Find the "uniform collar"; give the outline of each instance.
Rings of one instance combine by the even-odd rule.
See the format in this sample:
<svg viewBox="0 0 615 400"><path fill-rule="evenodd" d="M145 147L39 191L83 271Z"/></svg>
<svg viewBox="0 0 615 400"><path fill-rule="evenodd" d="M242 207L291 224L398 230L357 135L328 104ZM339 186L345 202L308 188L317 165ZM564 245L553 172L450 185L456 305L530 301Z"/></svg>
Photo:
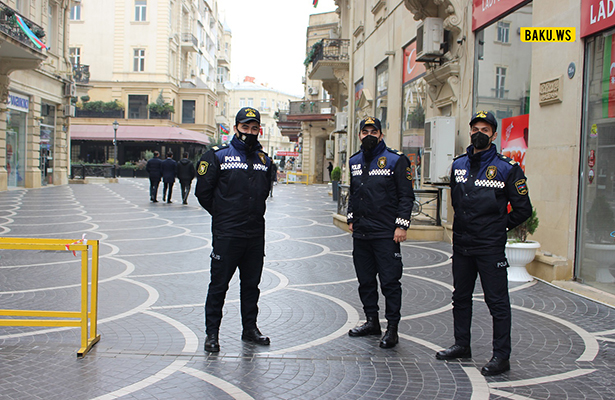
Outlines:
<svg viewBox="0 0 615 400"><path fill-rule="evenodd" d="M370 152L365 151L361 145L361 150L363 153L365 157L370 159L379 154L387 148L386 144L384 140L383 140L378 143L374 149Z"/></svg>
<svg viewBox="0 0 615 400"><path fill-rule="evenodd" d="M497 146L492 143L489 149L478 153L474 153L474 146L472 145L468 146L466 150L468 156L470 160L474 162L488 160L494 157L497 153Z"/></svg>
<svg viewBox="0 0 615 400"><path fill-rule="evenodd" d="M240 140L237 136L238 135L234 135L231 141L231 145L241 152L246 154L250 154L262 149L262 145L257 141L256 144L252 150L248 152L245 143Z"/></svg>

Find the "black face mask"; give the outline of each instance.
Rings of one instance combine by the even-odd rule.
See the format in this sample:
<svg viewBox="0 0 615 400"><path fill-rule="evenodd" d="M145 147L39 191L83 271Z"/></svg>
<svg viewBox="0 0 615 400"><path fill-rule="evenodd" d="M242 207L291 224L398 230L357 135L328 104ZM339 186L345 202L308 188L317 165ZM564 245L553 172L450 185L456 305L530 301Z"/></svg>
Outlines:
<svg viewBox="0 0 615 400"><path fill-rule="evenodd" d="M362 146L364 150L369 152L375 148L379 142L379 138L371 135L368 135L362 139Z"/></svg>
<svg viewBox="0 0 615 400"><path fill-rule="evenodd" d="M471 137L471 142L475 149L479 150L483 150L487 148L490 144L490 137L485 134L481 132L475 132Z"/></svg>
<svg viewBox="0 0 615 400"><path fill-rule="evenodd" d="M258 139L258 135L247 134L240 132L239 133L239 139L245 144L249 151L250 150L256 145Z"/></svg>

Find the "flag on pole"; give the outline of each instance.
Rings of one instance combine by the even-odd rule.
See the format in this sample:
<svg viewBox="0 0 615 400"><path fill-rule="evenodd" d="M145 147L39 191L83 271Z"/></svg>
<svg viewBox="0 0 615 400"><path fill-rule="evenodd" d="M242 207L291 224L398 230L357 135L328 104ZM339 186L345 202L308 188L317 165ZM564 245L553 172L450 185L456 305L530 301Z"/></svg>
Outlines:
<svg viewBox="0 0 615 400"><path fill-rule="evenodd" d="M313 7L316 8L318 4L318 0L313 0Z"/></svg>

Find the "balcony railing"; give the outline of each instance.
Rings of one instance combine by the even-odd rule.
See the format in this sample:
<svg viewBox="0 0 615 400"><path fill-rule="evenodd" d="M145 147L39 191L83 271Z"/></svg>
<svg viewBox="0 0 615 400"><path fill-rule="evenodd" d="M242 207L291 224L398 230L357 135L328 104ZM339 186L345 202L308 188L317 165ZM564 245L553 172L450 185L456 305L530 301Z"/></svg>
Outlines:
<svg viewBox="0 0 615 400"><path fill-rule="evenodd" d="M84 65L78 64L73 66L73 76L74 80L76 83L87 84L89 83L90 76L89 65Z"/></svg>
<svg viewBox="0 0 615 400"><path fill-rule="evenodd" d="M349 61L349 52L350 40L346 39L323 39L321 45L317 47L312 60L312 65L315 66L317 62L322 60L341 61Z"/></svg>
<svg viewBox="0 0 615 400"><path fill-rule="evenodd" d="M290 101L290 110L289 115L302 115L325 114L334 114L330 100L322 100L318 101Z"/></svg>
<svg viewBox="0 0 615 400"><path fill-rule="evenodd" d="M193 34L189 33L182 33L182 43L192 43L196 48L200 47L198 45L199 43L197 39Z"/></svg>
<svg viewBox="0 0 615 400"><path fill-rule="evenodd" d="M75 117L80 118L119 118L124 119L124 110L97 111L91 110L84 110L77 108L75 111Z"/></svg>
<svg viewBox="0 0 615 400"><path fill-rule="evenodd" d="M26 34L19 26L15 17L15 15L19 15L34 34L40 39L45 38L45 32L42 27L34 23L0 1L0 30L11 37L32 49L41 52L43 51L34 45L34 44Z"/></svg>

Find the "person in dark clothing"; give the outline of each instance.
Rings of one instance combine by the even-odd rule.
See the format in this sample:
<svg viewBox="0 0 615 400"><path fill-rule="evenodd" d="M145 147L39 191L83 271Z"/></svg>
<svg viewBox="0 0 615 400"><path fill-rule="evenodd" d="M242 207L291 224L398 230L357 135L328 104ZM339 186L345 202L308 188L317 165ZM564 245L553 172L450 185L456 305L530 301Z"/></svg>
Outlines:
<svg viewBox="0 0 615 400"><path fill-rule="evenodd" d="M398 344L398 327L401 316L402 287L400 281L403 271L400 243L406 240L415 198L409 159L401 152L388 148L383 139L380 119L368 117L361 121L359 136L361 143L361 150L353 155L349 161L351 175L350 182L347 222L353 237L353 260L359 284L359 294L367 320L365 323L350 330L349 336L381 335L381 329L378 314L378 278L386 306L385 315L388 323L387 330L378 345L383 348L392 348Z"/></svg>
<svg viewBox="0 0 615 400"><path fill-rule="evenodd" d="M164 186L163 187L163 202L166 198L167 203L172 203L171 196L172 198L172 192L177 172L177 162L173 158L173 153L170 151L167 152L167 157L162 163L162 174Z"/></svg>
<svg viewBox="0 0 615 400"><path fill-rule="evenodd" d="M327 169L329 174L329 179L331 182L331 175L333 168L333 166L331 162L329 162L328 165Z"/></svg>
<svg viewBox="0 0 615 400"><path fill-rule="evenodd" d="M258 141L258 136L260 129L260 114L255 108L244 107L236 114L235 134L229 145L216 146L202 156L197 167L197 182L195 194L199 202L212 216L212 229L211 276L205 306L206 339L204 346L206 352L220 352L219 332L224 302L229 283L237 268L240 272L240 296L243 331L242 340L262 345L270 345L270 339L262 334L257 326L259 287L263 269L265 240L265 222L264 215L272 178L272 162Z"/></svg>
<svg viewBox="0 0 615 400"><path fill-rule="evenodd" d="M162 160L159 158L160 154L158 151L154 151L153 156L146 164L146 170L149 174L150 186L150 201L155 203L159 201L157 201L157 193L160 181L162 177Z"/></svg>
<svg viewBox="0 0 615 400"><path fill-rule="evenodd" d="M471 143L466 152L453 161L450 180L452 204L454 210L452 267L454 292L452 293L455 345L436 353L436 358L442 360L471 357L471 340L472 298L476 279L479 274L486 304L492 316L493 326L493 357L481 370L482 375L488 376L502 374L510 369L511 339L511 312L507 274L508 262L505 255L505 247L508 229L513 229L531 216L532 210L525 175L518 163L498 153L494 141L497 136L497 120L491 112L480 111L474 114L470 122ZM508 212L509 203L513 211Z"/></svg>
<svg viewBox="0 0 615 400"><path fill-rule="evenodd" d="M192 180L194 179L195 175L195 169L193 163L188 158L188 152L184 152L183 157L177 165L177 177L180 182L181 192L183 204L188 204L187 202L188 196L190 192Z"/></svg>

